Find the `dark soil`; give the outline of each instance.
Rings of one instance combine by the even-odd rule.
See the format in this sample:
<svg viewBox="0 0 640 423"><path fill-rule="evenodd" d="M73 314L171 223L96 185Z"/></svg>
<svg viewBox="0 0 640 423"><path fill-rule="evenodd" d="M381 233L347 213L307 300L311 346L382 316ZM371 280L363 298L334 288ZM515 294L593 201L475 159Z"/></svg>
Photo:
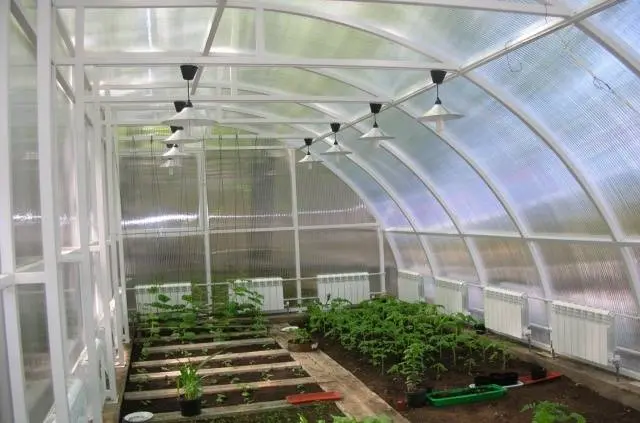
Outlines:
<svg viewBox="0 0 640 423"><path fill-rule="evenodd" d="M439 408L430 406L400 412L412 422L421 423L427 422L432 423L464 423L468 422L481 423L507 422L512 423L530 423L532 418L530 412L521 413L523 406L534 402L547 400L564 404L574 411L584 415L589 423L640 423L640 412L627 408L620 404L602 397L583 386L573 383L570 379L563 377L556 380L519 388L510 389L505 397L498 400L480 403ZM337 343L329 339L323 339L320 348L362 381L382 398L393 406L400 399L404 399L404 386L402 381L387 374L382 374L379 368L374 367L363 357L359 353L347 350ZM473 382L473 376L457 371L450 371L443 374L439 381L430 381L424 385L440 390L465 387ZM513 360L505 371L516 371L522 374L528 373L531 365ZM493 366L483 364L477 371L486 374L503 371L500 365Z"/></svg>
<svg viewBox="0 0 640 423"><path fill-rule="evenodd" d="M239 374L232 374L218 375L205 377L203 381L204 386L222 385L243 383L256 382L268 380L277 380L310 377L302 368L293 368L291 369L285 369L273 370L266 373L259 372ZM146 382L134 382L128 381L126 385L126 391L149 390L176 388L176 377L171 378L150 380Z"/></svg>
<svg viewBox="0 0 640 423"><path fill-rule="evenodd" d="M208 348L199 350L195 349L191 349L184 352L177 351L152 353L143 358L140 354L142 348L140 344L134 345L132 349L132 362L137 361L147 361L180 358L186 358L190 357L211 355L221 351L226 354L229 353L237 353L264 350L280 349L281 347L276 342L269 342L261 345L253 345L218 348Z"/></svg>
<svg viewBox="0 0 640 423"><path fill-rule="evenodd" d="M254 402L261 402L283 400L288 396L305 392L306 393L323 392L319 385L314 384L277 388L261 389L253 391L246 401L241 391L228 393L217 395L203 395L203 408L238 405L247 403L247 401ZM177 397L175 398L143 401L123 401L121 412L122 416L135 411L149 411L153 413L159 413L175 411L179 411L179 405ZM252 421L253 422L265 420L258 420L256 415ZM233 422L239 422L234 417Z"/></svg>
<svg viewBox="0 0 640 423"><path fill-rule="evenodd" d="M202 369L211 368L215 368L237 366L242 366L258 364L266 364L281 363L293 361L292 356L288 355L267 356L263 357L237 359L225 361L210 361L201 366ZM133 368L129 371L133 374L140 373L148 373L172 371L179 370L180 364L173 364L175 365L158 366L139 368Z"/></svg>
<svg viewBox="0 0 640 423"><path fill-rule="evenodd" d="M245 331L235 330L224 333L233 334L233 336L228 336L211 333L204 331L201 333L196 333L196 338L192 340L188 340L182 341L180 337L181 336L161 335L161 339L143 338L134 341L141 344L146 342L150 346L154 347L159 346L173 345L177 343L181 343L188 344L209 342L234 340L259 338L268 336L268 332L266 330L261 333L257 334L255 330L250 329Z"/></svg>

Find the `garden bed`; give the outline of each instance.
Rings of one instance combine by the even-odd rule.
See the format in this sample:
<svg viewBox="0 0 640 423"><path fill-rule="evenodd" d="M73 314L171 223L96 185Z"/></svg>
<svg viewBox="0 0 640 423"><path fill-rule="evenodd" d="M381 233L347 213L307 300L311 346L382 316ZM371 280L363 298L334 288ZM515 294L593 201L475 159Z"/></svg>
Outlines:
<svg viewBox="0 0 640 423"><path fill-rule="evenodd" d="M509 389L507 395L497 400L439 408L428 406L400 411L411 422L464 422L484 423L495 422L528 423L532 421L531 412L520 412L526 405L537 402L548 401L564 404L571 410L584 415L589 423L640 423L640 412L626 408L620 404L606 399L583 386L577 385L567 378L562 377L556 380L524 387ZM384 328L381 323L374 322L361 325L357 322L351 321L337 309L325 310L327 318L336 319L325 326L333 336L320 337L320 348L343 367L351 372L372 390L391 405L397 406L398 400L404 400L407 389L406 381L402 372L409 373L400 365L400 372L387 373L393 366L411 358L412 346L416 339L410 341L404 355L395 354L384 355L384 348L376 350L379 357L384 356L384 366L379 361L374 366L371 356L359 350L380 345L379 341L392 338L390 345L398 344L406 334L413 334L420 325L407 314L384 310L383 317L387 323L395 318L400 326L396 329ZM424 360L430 364L417 379L418 384L437 390L443 390L466 387L472 383L475 375L497 372L514 371L524 375L529 373L530 365L501 353L492 360L482 360L482 349L465 359L465 355L470 348L465 344L453 346L449 343L441 352L437 349L438 335L430 341L424 340L426 351L433 346L432 359ZM466 339L465 331L452 327L441 332L444 336L451 337L451 333L457 333ZM379 332L374 334L367 324L377 325ZM484 345L485 340L476 337L477 345ZM453 348L459 361L453 364ZM501 344L494 348L496 352L504 351ZM367 321L371 322L375 317L367 316ZM313 315L309 327L314 324ZM424 348L419 354L425 354ZM359 336L365 337L364 342Z"/></svg>

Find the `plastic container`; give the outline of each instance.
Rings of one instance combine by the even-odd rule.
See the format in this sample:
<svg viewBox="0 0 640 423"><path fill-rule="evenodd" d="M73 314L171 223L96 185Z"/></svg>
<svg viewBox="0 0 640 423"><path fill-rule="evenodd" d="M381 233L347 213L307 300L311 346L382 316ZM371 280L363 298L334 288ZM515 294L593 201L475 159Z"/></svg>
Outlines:
<svg viewBox="0 0 640 423"><path fill-rule="evenodd" d="M486 385L472 388L459 388L443 391L435 391L427 395L428 400L436 407L440 407L473 403L491 400L499 398L506 394L506 390L504 387L496 385Z"/></svg>
<svg viewBox="0 0 640 423"><path fill-rule="evenodd" d="M201 405L202 407L201 397L193 400L186 400L181 396L179 400L181 415L185 417L190 417L197 416L201 414Z"/></svg>

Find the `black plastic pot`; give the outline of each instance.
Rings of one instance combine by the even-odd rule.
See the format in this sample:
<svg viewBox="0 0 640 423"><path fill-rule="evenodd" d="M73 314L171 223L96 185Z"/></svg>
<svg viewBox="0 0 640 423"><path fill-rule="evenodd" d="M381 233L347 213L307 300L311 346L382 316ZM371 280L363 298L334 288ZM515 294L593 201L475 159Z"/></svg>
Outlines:
<svg viewBox="0 0 640 423"><path fill-rule="evenodd" d="M423 388L416 391L410 392L406 392L406 399L407 405L411 408L419 408L425 406L427 401L427 397L428 389Z"/></svg>
<svg viewBox="0 0 640 423"><path fill-rule="evenodd" d="M476 387L479 386L484 386L492 384L492 378L489 376L483 375L479 375L474 378L474 383Z"/></svg>
<svg viewBox="0 0 640 423"><path fill-rule="evenodd" d="M181 415L185 417L191 417L196 416L201 414L201 398L196 399L192 400L186 400L181 396L179 400Z"/></svg>
<svg viewBox="0 0 640 423"><path fill-rule="evenodd" d="M491 373L489 376L492 384L503 386L510 386L518 384L518 379L519 375L515 372L506 372L504 373Z"/></svg>
<svg viewBox="0 0 640 423"><path fill-rule="evenodd" d="M537 380L542 379L547 377L547 369L541 366L537 365L532 365L531 368L531 379L533 380Z"/></svg>
<svg viewBox="0 0 640 423"><path fill-rule="evenodd" d="M486 332L486 328L484 324L482 323L478 323L473 326L473 328L477 334L485 334Z"/></svg>

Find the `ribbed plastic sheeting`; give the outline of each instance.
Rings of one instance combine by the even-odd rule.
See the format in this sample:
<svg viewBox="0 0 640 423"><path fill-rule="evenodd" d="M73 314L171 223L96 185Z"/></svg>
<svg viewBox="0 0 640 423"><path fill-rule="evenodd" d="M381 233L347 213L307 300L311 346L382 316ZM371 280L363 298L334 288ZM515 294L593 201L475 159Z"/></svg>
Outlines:
<svg viewBox="0 0 640 423"><path fill-rule="evenodd" d="M13 193L13 221L16 262L19 267L42 259L41 212L40 208L37 133L36 65L35 58L26 40L15 25L10 25L9 54L9 121Z"/></svg>
<svg viewBox="0 0 640 423"><path fill-rule="evenodd" d="M127 287L131 288L139 284L145 284L179 282L186 282L191 281L204 284L205 278L205 264L204 241L202 236L189 236L185 235L176 237L132 238L124 238L125 273L128 280Z"/></svg>
<svg viewBox="0 0 640 423"><path fill-rule="evenodd" d="M632 171L640 166L640 158L634 153L640 148L640 127L636 124L640 107L640 81L636 75L590 38L575 28L569 28L523 47L509 57L492 62L479 69L480 73L495 84L512 92L532 118L551 129L576 166L584 173L589 182L601 191L605 200L610 203L625 232L634 235L640 233L636 217L640 212L640 174ZM522 63L522 72L512 72L509 66L515 63Z"/></svg>
<svg viewBox="0 0 640 423"><path fill-rule="evenodd" d="M636 51L640 48L640 29L637 24L640 19L640 3L632 1L623 1L618 4L607 9L602 12L595 15L586 21L590 23L593 23L606 34L615 36Z"/></svg>
<svg viewBox="0 0 640 423"><path fill-rule="evenodd" d="M187 230L198 226L199 205L197 164L195 158L187 157L179 159L183 166L174 168L163 168L159 166L165 161L160 156L153 157L147 152L140 152L133 156L121 156L120 161L120 187L122 211L122 224L123 230L133 232L148 229L182 228ZM163 145L153 149L158 153L166 150Z"/></svg>
<svg viewBox="0 0 640 423"><path fill-rule="evenodd" d="M593 204L566 167L548 145L502 104L466 78L457 78L443 85L441 93L444 102L454 110L464 111L465 118L445 123L444 133L457 140L466 153L487 173L505 195L509 203L522 218L530 231L534 233L572 233L586 235L607 235L609 230ZM412 99L411 104L417 110L426 110L433 102L433 90Z"/></svg>
<svg viewBox="0 0 640 423"><path fill-rule="evenodd" d="M389 232L386 234L390 241L390 244L395 246L399 255L397 258L398 262L398 268L419 273L423 275L427 275L432 276L431 267L418 237L418 235L406 233L395 233Z"/></svg>
<svg viewBox="0 0 640 423"><path fill-rule="evenodd" d="M313 278L319 274L350 273L357 272L380 273L378 235L375 229L334 229L330 230L306 230L300 231L300 254L301 276L305 278ZM315 279L303 281L303 296L315 296ZM379 276L370 277L370 281L377 281L379 287Z"/></svg>
<svg viewBox="0 0 640 423"><path fill-rule="evenodd" d="M463 240L459 238L449 237L423 236L435 256L430 259L435 260L434 266L437 268L437 276L460 281L475 282L479 280L475 267L472 261L467 248Z"/></svg>
<svg viewBox="0 0 640 423"><path fill-rule="evenodd" d="M514 291L524 292L528 294L542 296L542 291L538 272L533 262L530 251L525 243L519 240L488 238L475 238L474 242L481 258L486 274L488 284L496 287Z"/></svg>
<svg viewBox="0 0 640 423"><path fill-rule="evenodd" d="M629 276L626 270L618 247L606 245L558 242L539 242L538 246L546 263L554 294L556 299L596 308L600 308L616 312L635 315L638 311L636 300L630 286Z"/></svg>
<svg viewBox="0 0 640 423"><path fill-rule="evenodd" d="M380 216L381 222L384 227L401 227L406 228L410 227L409 223L396 203L372 177L350 159L342 157L338 163L336 159L322 158L331 161L354 185L360 194L364 196L367 202L376 212ZM325 147L317 151L324 151ZM322 164L313 164L315 166Z"/></svg>
<svg viewBox="0 0 640 423"><path fill-rule="evenodd" d="M281 277L285 279L295 277L295 247L293 230L285 231L210 234L212 281L217 282L222 282L230 278Z"/></svg>
<svg viewBox="0 0 640 423"><path fill-rule="evenodd" d="M210 228L215 229L223 229L292 226L291 184L286 150L220 150L206 152L206 173Z"/></svg>
<svg viewBox="0 0 640 423"><path fill-rule="evenodd" d="M92 9L85 10L85 49L89 52L131 51L142 52L165 51L178 51L183 50L200 53L202 49L202 42L208 31L209 25L215 13L215 8L160 8ZM254 14L253 10L225 9L212 46L212 52L222 49L232 49L244 51L255 49L255 37ZM70 9L61 9L62 18L68 32L73 34L75 19L75 11ZM180 30L165 30L168 28L180 28Z"/></svg>
<svg viewBox="0 0 640 423"><path fill-rule="evenodd" d="M433 183L443 200L458 218L463 230L468 231L478 230L502 232L515 232L515 228L502 206L488 187L466 161L431 131L406 114L394 109L381 114L380 125L386 132L397 137L392 143L393 147L397 148L413 159L419 171L424 173Z"/></svg>
<svg viewBox="0 0 640 423"><path fill-rule="evenodd" d="M379 175L390 185L394 192L406 207L406 211L412 215L417 225L416 229L429 231L455 233L456 229L445 211L425 185L407 166L407 165L383 148L371 149L369 142L350 138L343 138L343 142L350 148L362 154L366 165Z"/></svg>
<svg viewBox="0 0 640 423"><path fill-rule="evenodd" d="M60 281L64 287L63 292L64 316L63 325L65 325L65 349L68 353L67 357L68 369L71 369L78 359L85 346L83 335L82 303L81 288L81 279L79 263L61 263L59 271L60 277Z"/></svg>
<svg viewBox="0 0 640 423"><path fill-rule="evenodd" d="M323 165L313 166L311 170L297 164L296 169L298 220L300 226L363 223L372 223L376 221L369 211L365 203L349 186Z"/></svg>

